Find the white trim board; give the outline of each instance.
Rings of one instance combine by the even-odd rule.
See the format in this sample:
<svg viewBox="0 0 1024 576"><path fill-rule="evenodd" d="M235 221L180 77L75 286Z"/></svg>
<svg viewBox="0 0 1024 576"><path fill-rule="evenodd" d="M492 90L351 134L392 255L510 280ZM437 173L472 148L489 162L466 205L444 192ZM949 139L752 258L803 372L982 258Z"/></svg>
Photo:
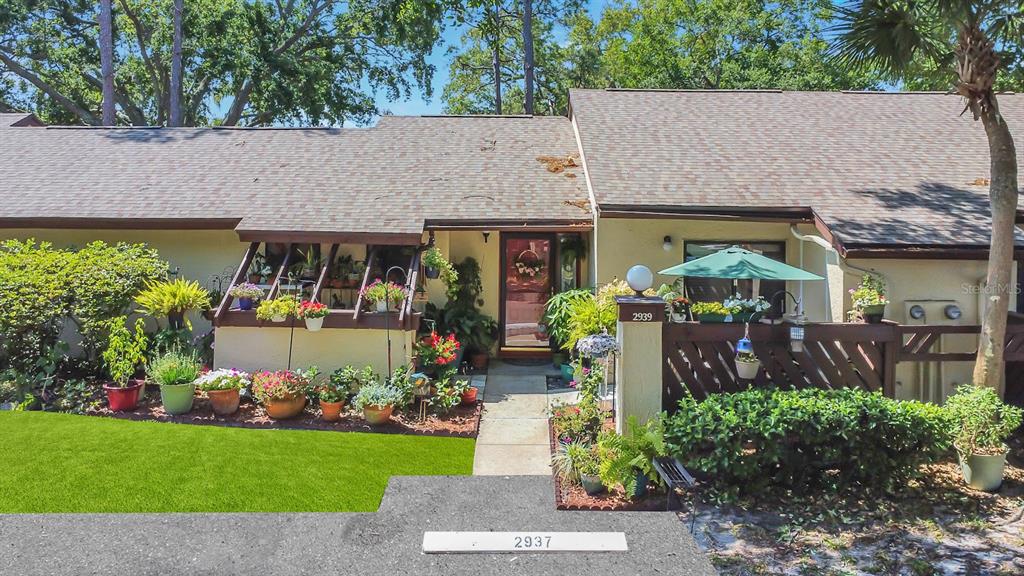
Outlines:
<svg viewBox="0 0 1024 576"><path fill-rule="evenodd" d="M422 547L423 553L533 553L556 552L624 552L629 551L624 532L554 532L532 531L506 532L452 532L425 532Z"/></svg>

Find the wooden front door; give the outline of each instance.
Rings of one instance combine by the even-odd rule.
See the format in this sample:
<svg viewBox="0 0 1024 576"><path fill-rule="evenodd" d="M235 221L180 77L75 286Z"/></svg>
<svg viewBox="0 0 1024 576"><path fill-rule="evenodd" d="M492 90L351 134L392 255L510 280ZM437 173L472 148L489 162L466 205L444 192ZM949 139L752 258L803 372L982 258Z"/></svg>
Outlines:
<svg viewBox="0 0 1024 576"><path fill-rule="evenodd" d="M500 346L504 349L538 350L546 352L549 348L549 338L542 325L543 312L545 304L552 294L556 275L555 262L555 234L506 233L501 235L501 262L502 278L500 321Z"/></svg>

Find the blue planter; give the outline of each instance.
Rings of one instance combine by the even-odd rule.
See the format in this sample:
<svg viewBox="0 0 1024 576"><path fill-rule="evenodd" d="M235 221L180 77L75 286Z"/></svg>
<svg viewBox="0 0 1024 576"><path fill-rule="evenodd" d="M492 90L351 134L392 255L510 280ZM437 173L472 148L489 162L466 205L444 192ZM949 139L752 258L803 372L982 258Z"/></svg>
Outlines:
<svg viewBox="0 0 1024 576"><path fill-rule="evenodd" d="M646 475L638 468L636 471L636 486L633 495L634 498L641 498L647 495L648 489L647 485L648 479Z"/></svg>
<svg viewBox="0 0 1024 576"><path fill-rule="evenodd" d="M561 375L566 384L572 381L574 377L574 368L572 364L564 363L561 366Z"/></svg>
<svg viewBox="0 0 1024 576"><path fill-rule="evenodd" d="M239 298L238 302L240 310L247 311L252 309L254 304L253 299L249 298Z"/></svg>

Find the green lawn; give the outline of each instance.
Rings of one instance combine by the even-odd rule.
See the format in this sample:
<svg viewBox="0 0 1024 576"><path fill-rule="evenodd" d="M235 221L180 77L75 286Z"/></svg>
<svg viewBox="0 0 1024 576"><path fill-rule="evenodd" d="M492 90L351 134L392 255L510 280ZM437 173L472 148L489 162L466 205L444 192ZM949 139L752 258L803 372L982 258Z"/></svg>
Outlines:
<svg viewBox="0 0 1024 576"><path fill-rule="evenodd" d="M474 443L472 439L314 431L262 430L132 421L39 412L0 412L0 513L83 512L257 512L376 511L390 475L468 475L472 470Z"/></svg>

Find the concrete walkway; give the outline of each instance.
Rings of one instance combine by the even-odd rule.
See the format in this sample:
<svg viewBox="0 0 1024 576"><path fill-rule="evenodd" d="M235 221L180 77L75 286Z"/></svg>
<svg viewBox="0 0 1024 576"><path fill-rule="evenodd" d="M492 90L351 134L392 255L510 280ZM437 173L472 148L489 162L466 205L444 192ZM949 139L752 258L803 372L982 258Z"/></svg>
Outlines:
<svg viewBox="0 0 1024 576"><path fill-rule="evenodd" d="M76 576L90 574L109 576L184 575L312 575L399 574L403 576L625 576L639 574L714 576L715 570L673 512L559 512L554 509L552 480L546 477L392 477L377 513L288 514L88 514L0 515L0 576ZM420 552L424 531L622 531L625 535L629 552L426 555Z"/></svg>
<svg viewBox="0 0 1024 576"><path fill-rule="evenodd" d="M538 366L522 366L493 362L488 371L484 393L484 407L476 447L473 474L483 476L550 475L550 452L548 432L548 414L551 403L560 398L565 398L566 394L549 394L546 387L546 374L558 374L550 364Z"/></svg>

